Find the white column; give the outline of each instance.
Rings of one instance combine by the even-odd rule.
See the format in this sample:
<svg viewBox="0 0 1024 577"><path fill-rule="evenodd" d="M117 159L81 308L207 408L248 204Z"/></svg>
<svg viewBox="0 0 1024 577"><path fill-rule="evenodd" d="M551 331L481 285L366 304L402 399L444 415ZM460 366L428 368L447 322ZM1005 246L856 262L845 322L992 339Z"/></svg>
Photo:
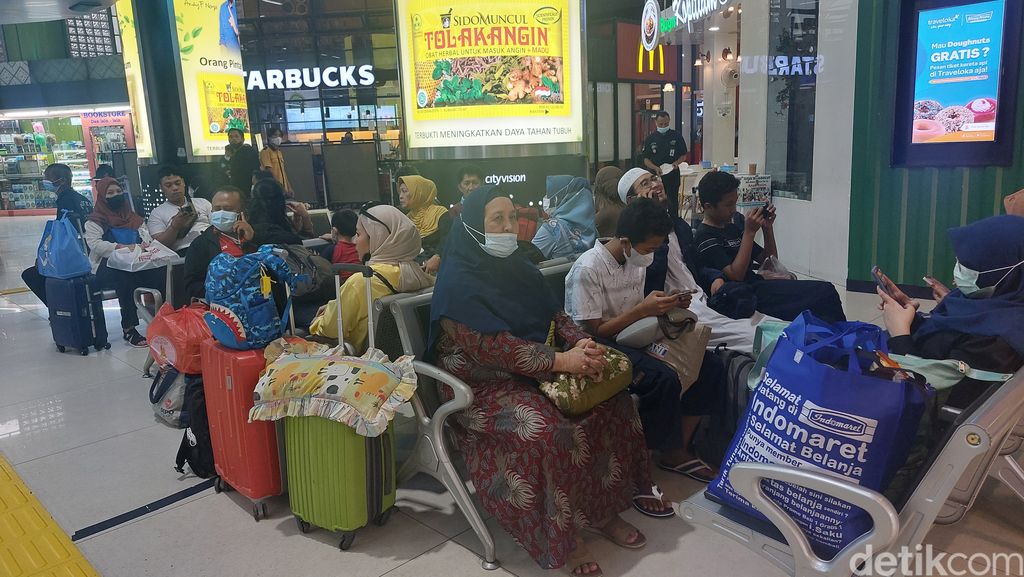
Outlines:
<svg viewBox="0 0 1024 577"><path fill-rule="evenodd" d="M739 66L741 75L740 86L739 172L746 173L749 163L756 163L759 172L764 172L766 153L767 107L768 82L766 60L769 52L768 21L769 13L768 2L745 2L743 6L741 22L741 59Z"/></svg>

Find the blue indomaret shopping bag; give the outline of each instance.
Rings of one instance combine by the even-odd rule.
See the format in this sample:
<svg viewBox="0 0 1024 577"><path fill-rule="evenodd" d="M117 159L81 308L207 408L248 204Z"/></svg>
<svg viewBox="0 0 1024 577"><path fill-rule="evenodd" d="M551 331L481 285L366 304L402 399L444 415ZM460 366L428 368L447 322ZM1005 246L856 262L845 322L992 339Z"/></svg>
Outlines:
<svg viewBox="0 0 1024 577"><path fill-rule="evenodd" d="M37 250L37 267L41 276L62 279L68 279L91 273L91 264L85 253L80 235L68 215L66 210L59 218L47 222L45 229Z"/></svg>
<svg viewBox="0 0 1024 577"><path fill-rule="evenodd" d="M742 462L774 463L822 471L881 493L907 457L926 404L933 393L922 378L900 380L882 379L868 372L874 355L864 351L885 351L887 336L880 328L864 323L828 324L805 312L783 332L749 403L746 416L729 449L718 478L709 487L709 492L721 502L764 519L727 481L732 465ZM871 520L864 511L848 503L802 487L768 480L762 483L765 494L786 511L803 530L815 551L828 560L871 527Z"/></svg>

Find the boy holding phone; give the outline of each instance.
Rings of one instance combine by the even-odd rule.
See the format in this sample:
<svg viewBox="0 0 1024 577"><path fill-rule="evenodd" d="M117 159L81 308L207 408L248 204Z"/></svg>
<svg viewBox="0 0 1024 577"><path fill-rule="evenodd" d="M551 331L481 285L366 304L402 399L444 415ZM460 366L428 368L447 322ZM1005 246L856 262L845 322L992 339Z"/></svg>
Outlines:
<svg viewBox="0 0 1024 577"><path fill-rule="evenodd" d="M818 317L829 322L845 321L846 317L838 293L832 284L824 281L775 279L770 280L755 274L761 264L770 257L779 258L774 231L777 215L774 205L749 210L745 217L737 213L739 180L733 175L723 172L711 172L703 177L698 186L699 199L704 211L704 219L695 232L698 259L702 267L721 271L728 282L749 284L755 293L757 311L787 321L793 320L805 310L809 310ZM757 244L756 239L758 231L763 232L764 246Z"/></svg>
<svg viewBox="0 0 1024 577"><path fill-rule="evenodd" d="M211 225L210 217L212 210L211 202L201 198L192 198L188 193L186 182L182 170L172 166L165 166L159 170L158 175L160 188L166 198L165 202L151 212L147 224L148 230L154 239L182 254L199 235Z"/></svg>

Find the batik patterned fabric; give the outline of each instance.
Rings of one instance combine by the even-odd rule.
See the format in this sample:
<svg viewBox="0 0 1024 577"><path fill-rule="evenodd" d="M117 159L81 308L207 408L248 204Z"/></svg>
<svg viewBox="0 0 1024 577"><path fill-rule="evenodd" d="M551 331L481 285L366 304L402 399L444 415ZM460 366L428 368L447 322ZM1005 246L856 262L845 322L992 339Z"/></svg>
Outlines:
<svg viewBox="0 0 1024 577"><path fill-rule="evenodd" d="M553 380L554 349L518 338L507 332L484 335L445 317L437 348L439 366L469 384L474 392L473 406L457 416L456 431L471 477L484 506L543 569L563 567L574 545L574 536L584 527L601 525L631 506L632 495L651 492L650 464L638 413L628 393L619 393L581 417L566 417L538 388L537 382ZM557 343L570 347L586 336L562 313L556 313Z"/></svg>
<svg viewBox="0 0 1024 577"><path fill-rule="evenodd" d="M254 405L249 414L250 421L271 421L289 417L319 417L343 423L353 428L357 434L368 437L377 437L385 431L399 406L411 399L416 390L417 380L411 356L402 357L391 363L383 352L371 348L363 357L348 357L338 348L323 354L284 354L269 365L257 384L254 393Z"/></svg>

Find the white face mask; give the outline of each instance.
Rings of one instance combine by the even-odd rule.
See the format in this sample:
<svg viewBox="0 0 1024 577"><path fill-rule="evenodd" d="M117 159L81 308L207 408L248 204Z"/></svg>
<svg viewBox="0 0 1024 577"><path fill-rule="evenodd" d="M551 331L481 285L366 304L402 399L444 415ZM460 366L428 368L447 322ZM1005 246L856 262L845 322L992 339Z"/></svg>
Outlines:
<svg viewBox="0 0 1024 577"><path fill-rule="evenodd" d="M630 246L629 253L625 255L627 265L644 269L648 268L653 263L655 254L653 252L643 256Z"/></svg>
<svg viewBox="0 0 1024 577"><path fill-rule="evenodd" d="M518 248L518 236L514 233L482 233L471 227L467 224L463 223L466 230L483 236L486 242L477 244L488 254L497 258L506 258L514 253Z"/></svg>
<svg viewBox="0 0 1024 577"><path fill-rule="evenodd" d="M280 137L271 137L269 140L270 144L274 146L280 146L282 142L282 138Z"/></svg>
<svg viewBox="0 0 1024 577"><path fill-rule="evenodd" d="M212 212L210 216L211 224L219 230L223 232L231 232L239 217L239 213L231 211L221 210Z"/></svg>

